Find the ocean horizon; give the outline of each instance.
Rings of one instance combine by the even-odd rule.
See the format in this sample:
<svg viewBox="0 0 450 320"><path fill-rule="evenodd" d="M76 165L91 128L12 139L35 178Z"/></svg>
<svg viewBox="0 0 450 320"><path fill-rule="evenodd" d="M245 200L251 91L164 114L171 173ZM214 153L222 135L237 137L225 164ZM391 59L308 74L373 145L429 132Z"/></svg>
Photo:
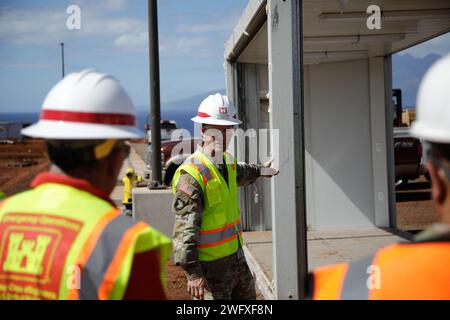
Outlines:
<svg viewBox="0 0 450 320"><path fill-rule="evenodd" d="M188 111L184 110L176 111L178 110L167 110L169 111L161 110L161 118L164 120L172 120L176 122L178 128L183 128L189 131L192 135L194 131L194 127L193 123L190 119L195 116L195 111L193 112ZM39 112L0 112L0 122L4 122L29 123L34 123L38 121L39 117ZM145 132L145 124L151 122L151 118L149 115L149 111L141 110L137 110L137 120L139 129Z"/></svg>

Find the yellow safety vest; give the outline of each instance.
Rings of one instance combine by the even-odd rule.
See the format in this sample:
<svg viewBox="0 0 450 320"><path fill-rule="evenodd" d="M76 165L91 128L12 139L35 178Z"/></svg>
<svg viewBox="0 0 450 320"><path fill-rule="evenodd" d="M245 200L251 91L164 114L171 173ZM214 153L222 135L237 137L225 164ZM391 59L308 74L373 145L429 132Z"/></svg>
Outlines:
<svg viewBox="0 0 450 320"><path fill-rule="evenodd" d="M110 203L90 193L71 186L55 183L44 183L31 190L18 194L3 201L0 207L0 299L122 299L126 290L135 254L151 250L157 250L157 255L160 260L161 280L164 286L164 269L171 251L171 240L143 222L133 220L125 216Z"/></svg>
<svg viewBox="0 0 450 320"><path fill-rule="evenodd" d="M228 174L228 184L218 170L213 162L201 152L197 151L186 160L177 170L174 176L172 183L173 192L175 193L177 184L181 173L185 172L189 174L197 181L201 188L203 193L204 206L202 216L198 249L200 261L214 261L228 256L236 252L243 243L240 219L240 213L238 205L238 198L236 176L236 160L229 154L225 155Z"/></svg>

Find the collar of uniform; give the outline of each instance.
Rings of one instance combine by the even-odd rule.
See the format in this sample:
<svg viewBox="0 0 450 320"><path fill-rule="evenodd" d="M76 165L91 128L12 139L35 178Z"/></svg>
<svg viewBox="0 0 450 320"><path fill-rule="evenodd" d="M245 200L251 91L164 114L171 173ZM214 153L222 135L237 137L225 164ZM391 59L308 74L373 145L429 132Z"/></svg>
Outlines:
<svg viewBox="0 0 450 320"><path fill-rule="evenodd" d="M47 172L37 175L36 177L32 182L30 186L34 188L47 183L53 183L65 185L90 193L106 201L115 207L116 207L115 203L111 200L109 196L107 195L97 187L85 180L72 177L61 174L51 173Z"/></svg>
<svg viewBox="0 0 450 320"><path fill-rule="evenodd" d="M443 241L449 241L450 239L450 226L449 224L439 223L435 223L425 230L416 235L414 239L414 242L422 242Z"/></svg>

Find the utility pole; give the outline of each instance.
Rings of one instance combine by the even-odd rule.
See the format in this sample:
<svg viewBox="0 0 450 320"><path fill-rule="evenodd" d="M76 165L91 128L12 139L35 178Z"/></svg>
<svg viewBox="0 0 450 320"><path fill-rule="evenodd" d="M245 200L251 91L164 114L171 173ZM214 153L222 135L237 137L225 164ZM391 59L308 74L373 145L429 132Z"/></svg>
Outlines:
<svg viewBox="0 0 450 320"><path fill-rule="evenodd" d="M64 78L65 74L64 58L64 43L62 42L60 43L61 47L61 54L62 70L62 78Z"/></svg>
<svg viewBox="0 0 450 320"><path fill-rule="evenodd" d="M160 109L160 87L159 64L158 21L157 0L148 0L148 13L149 47L150 62L149 64L150 70L150 91L151 105L150 109L152 118L151 131L152 159L151 167L152 175L152 180L149 187L152 188L157 188L162 185L161 160L161 133L160 124L161 120Z"/></svg>

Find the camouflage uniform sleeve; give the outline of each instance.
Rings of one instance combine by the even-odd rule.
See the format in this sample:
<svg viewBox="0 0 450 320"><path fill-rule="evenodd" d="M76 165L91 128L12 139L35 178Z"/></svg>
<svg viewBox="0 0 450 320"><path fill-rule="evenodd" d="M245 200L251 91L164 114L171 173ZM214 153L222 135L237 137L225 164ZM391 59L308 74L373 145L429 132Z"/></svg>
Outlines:
<svg viewBox="0 0 450 320"><path fill-rule="evenodd" d="M175 223L173 233L173 251L174 261L177 266L181 266L186 272L189 281L190 280L202 277L203 275L200 263L198 259L198 251L199 233L201 225L201 217L203 209L202 190L196 180L190 174L185 173L180 175L175 194L172 206L172 210L175 215Z"/></svg>
<svg viewBox="0 0 450 320"><path fill-rule="evenodd" d="M260 171L261 165L252 165L244 163L238 163L237 166L237 185L241 187L244 186L250 185L250 184L254 183L257 178L260 177Z"/></svg>

